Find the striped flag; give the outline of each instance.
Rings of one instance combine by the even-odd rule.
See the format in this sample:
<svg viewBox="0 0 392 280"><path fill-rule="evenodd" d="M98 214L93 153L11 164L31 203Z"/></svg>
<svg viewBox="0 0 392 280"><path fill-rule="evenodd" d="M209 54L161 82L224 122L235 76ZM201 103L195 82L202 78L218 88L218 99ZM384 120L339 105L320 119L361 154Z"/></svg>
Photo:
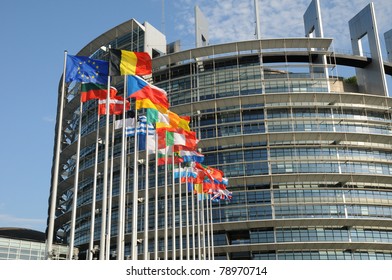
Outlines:
<svg viewBox="0 0 392 280"><path fill-rule="evenodd" d="M123 127L123 122L125 125L126 136L130 137L135 135L135 118L127 118L126 120L125 118L125 122L122 121L124 120L116 120L115 123L115 129L119 129ZM139 116L138 118L139 120L137 126L137 133L140 134L146 134L147 120L148 119L144 116ZM151 135L155 135L155 129L153 125L152 124L148 124L148 134Z"/></svg>
<svg viewBox="0 0 392 280"><path fill-rule="evenodd" d="M172 147L167 147L158 150L158 165L161 165L166 164L171 165L173 164L173 160L172 155L174 155L174 164L182 163L183 161L183 159L179 156L177 152L172 153L174 152L173 151ZM166 160L166 156L167 158L167 163Z"/></svg>
<svg viewBox="0 0 392 280"><path fill-rule="evenodd" d="M138 146L140 151L142 150L146 150L146 130L147 124L145 116L139 116L139 120L137 124ZM114 125L115 129L119 129L123 127L123 123L125 123L125 135L128 137L135 137L135 118L128 118L124 120L126 121L120 120L116 120ZM152 124L148 124L148 145L147 149L149 154L155 154L155 129Z"/></svg>
<svg viewBox="0 0 392 280"><path fill-rule="evenodd" d="M204 155L193 150L179 150L179 155L183 160L185 162L198 162L200 163L204 161Z"/></svg>
<svg viewBox="0 0 392 280"><path fill-rule="evenodd" d="M153 104L158 105L164 108L169 108L169 104L166 91L151 84L150 84L143 79L135 75L129 75L128 78L128 86L127 84L128 93L130 98L134 98L137 100L149 99Z"/></svg>
<svg viewBox="0 0 392 280"><path fill-rule="evenodd" d="M152 63L150 55L146 52L135 52L124 50L110 49L109 54L109 76L134 75L147 75L152 73Z"/></svg>
<svg viewBox="0 0 392 280"><path fill-rule="evenodd" d="M159 111L152 108L148 108L150 109L147 109L147 118L148 122L155 123L156 123L156 128L158 129L171 128L181 128L187 131L190 131L189 123L191 119L187 116L180 116L173 112L169 110L168 110L164 113Z"/></svg>
<svg viewBox="0 0 392 280"><path fill-rule="evenodd" d="M84 102L95 99L105 99L107 94L107 86L93 83L82 83L81 86L81 102ZM117 90L116 90L112 87L110 91L110 98L115 98L113 97L117 94Z"/></svg>
<svg viewBox="0 0 392 280"><path fill-rule="evenodd" d="M197 143L198 143L198 139L196 137L196 133L192 131L186 131L182 129L175 129L171 130L157 130L158 134L158 144L159 148L164 148L170 146L176 145L180 145L188 147L190 149L196 149Z"/></svg>
<svg viewBox="0 0 392 280"><path fill-rule="evenodd" d="M166 113L167 109L168 108L163 107L158 104L154 104L150 99L139 99L141 100L136 100L136 109L141 109L145 108L145 109L149 108L157 110L163 113Z"/></svg>

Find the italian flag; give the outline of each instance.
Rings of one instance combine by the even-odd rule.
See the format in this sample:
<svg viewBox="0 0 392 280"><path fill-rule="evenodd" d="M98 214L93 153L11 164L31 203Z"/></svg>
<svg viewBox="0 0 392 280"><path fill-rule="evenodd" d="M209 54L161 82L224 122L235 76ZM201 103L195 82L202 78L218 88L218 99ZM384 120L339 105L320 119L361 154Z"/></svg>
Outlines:
<svg viewBox="0 0 392 280"><path fill-rule="evenodd" d="M158 130L158 147L161 149L169 146L178 145L184 146L192 149L196 149L198 141L195 132L191 131L186 131L180 128L179 129L173 130L164 129Z"/></svg>

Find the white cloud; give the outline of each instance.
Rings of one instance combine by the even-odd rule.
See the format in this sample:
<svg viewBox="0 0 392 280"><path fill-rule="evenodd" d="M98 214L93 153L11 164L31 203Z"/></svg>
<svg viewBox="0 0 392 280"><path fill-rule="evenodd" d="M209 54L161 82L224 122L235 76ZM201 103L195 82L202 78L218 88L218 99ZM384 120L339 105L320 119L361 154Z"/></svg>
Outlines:
<svg viewBox="0 0 392 280"><path fill-rule="evenodd" d="M333 0L329 1L322 1L321 6L325 37L333 37L336 48L343 48L351 50L351 45L349 31L348 21L369 4L369 0L354 0L350 1ZM392 12L392 6L390 0L374 0L375 11L376 17L380 40L383 41L383 34L388 30L392 28L392 23L389 18L389 16Z"/></svg>
<svg viewBox="0 0 392 280"><path fill-rule="evenodd" d="M187 42L185 47L194 47L194 5L198 5L209 21L210 43L212 44L251 39L255 39L255 27L254 4L253 0L240 1L234 0L201 0L197 1L185 0L176 1L176 8L178 11L176 15L177 29L181 38L187 37ZM262 37L267 38L298 37L304 37L303 15L312 0L281 0L277 1L265 0L259 0L260 26ZM320 0L321 11L325 37L329 37L334 38L334 44L336 48L351 51L351 46L349 32L348 21L368 4L370 0L351 0L347 1L335 0ZM392 14L392 6L390 0L373 0L376 14L379 34L381 41L383 41L383 33L392 28L392 23L390 20L390 14Z"/></svg>

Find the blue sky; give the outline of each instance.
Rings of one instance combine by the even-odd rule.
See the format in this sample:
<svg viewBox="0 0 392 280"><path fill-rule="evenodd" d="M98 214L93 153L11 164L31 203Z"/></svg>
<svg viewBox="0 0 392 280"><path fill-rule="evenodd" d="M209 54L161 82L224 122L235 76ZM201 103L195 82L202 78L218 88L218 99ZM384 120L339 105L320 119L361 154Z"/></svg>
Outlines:
<svg viewBox="0 0 392 280"><path fill-rule="evenodd" d="M210 44L241 40L254 39L254 23L253 0L151 0L135 1L119 0L105 1L99 0L89 1L72 0L64 1L42 0L3 0L0 12L0 52L2 56L0 71L0 79L2 102L0 113L1 130L0 149L0 227L22 227L45 231L46 224L55 128L55 120L57 104L57 91L60 77L62 73L64 49L70 54L75 54L98 35L134 17L141 23L147 21L166 34L168 43L180 39L185 50L194 47L194 5L198 5L209 20ZM303 14L311 0L259 0L261 31L263 38L286 37L303 37ZM332 37L336 39L334 43L335 49L351 50L347 22L370 2L363 0L320 0L325 37ZM390 0L374 0L381 42L383 46L383 33L392 28L392 6Z"/></svg>

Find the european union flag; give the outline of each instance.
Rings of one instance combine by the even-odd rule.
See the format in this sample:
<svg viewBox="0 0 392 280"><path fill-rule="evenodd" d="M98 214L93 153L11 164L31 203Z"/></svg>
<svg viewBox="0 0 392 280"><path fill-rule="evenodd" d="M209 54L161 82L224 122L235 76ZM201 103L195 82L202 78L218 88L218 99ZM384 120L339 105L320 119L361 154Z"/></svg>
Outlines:
<svg viewBox="0 0 392 280"><path fill-rule="evenodd" d="M108 76L108 62L105 61L92 59L88 57L82 56L77 56L67 55L66 72L66 77L65 81L68 83L74 81L90 83L103 84L103 85L107 84Z"/></svg>

